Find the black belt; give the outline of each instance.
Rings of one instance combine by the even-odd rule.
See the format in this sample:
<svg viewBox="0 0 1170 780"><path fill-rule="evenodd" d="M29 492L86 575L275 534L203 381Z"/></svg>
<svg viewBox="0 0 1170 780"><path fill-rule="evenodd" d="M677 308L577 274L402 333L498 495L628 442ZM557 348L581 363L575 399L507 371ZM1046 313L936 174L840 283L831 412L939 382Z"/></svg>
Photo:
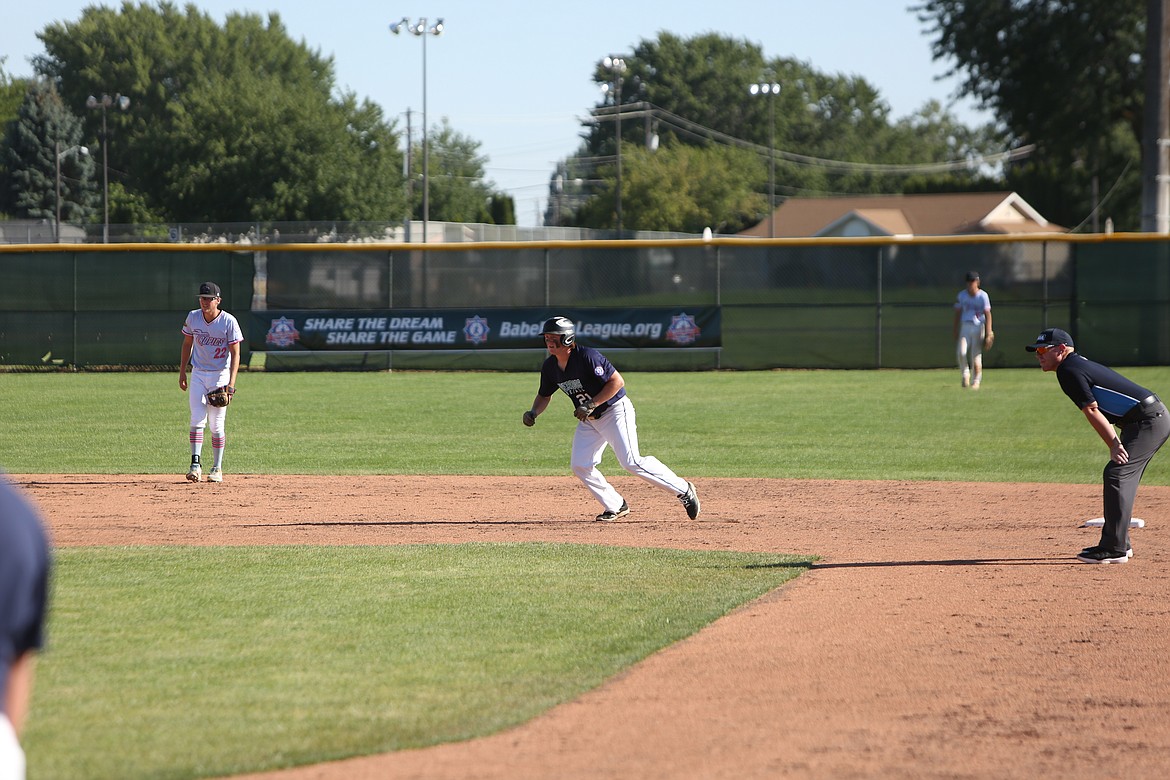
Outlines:
<svg viewBox="0 0 1170 780"><path fill-rule="evenodd" d="M1161 401L1156 394L1153 394L1140 401L1121 418L1122 424L1129 424L1145 418L1149 409L1160 405Z"/></svg>

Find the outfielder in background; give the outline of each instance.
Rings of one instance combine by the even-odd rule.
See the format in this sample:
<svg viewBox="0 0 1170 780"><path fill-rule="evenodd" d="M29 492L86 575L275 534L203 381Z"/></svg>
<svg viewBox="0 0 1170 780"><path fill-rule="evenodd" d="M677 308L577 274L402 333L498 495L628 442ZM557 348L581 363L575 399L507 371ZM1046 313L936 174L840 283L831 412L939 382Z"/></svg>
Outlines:
<svg viewBox="0 0 1170 780"><path fill-rule="evenodd" d="M611 446L619 463L629 472L658 487L669 491L679 499L691 519L698 517L700 505L694 485L680 477L654 457L640 455L639 450L634 406L626 395L623 377L603 354L594 349L576 344L574 323L566 317L553 317L544 323L542 331L549 356L542 365L539 388L530 410L523 413L523 424L532 427L559 387L572 401L578 423L573 436L571 459L572 470L602 505L603 511L596 517L596 521L611 521L630 513L629 505L597 469L606 447Z"/></svg>
<svg viewBox="0 0 1170 780"><path fill-rule="evenodd" d="M990 349L994 342L992 323L991 303L988 294L980 288L980 276L976 271L969 271L966 276L967 287L958 293L954 308L953 337L956 341L957 360L961 371L961 387L979 389L982 378L982 357L984 349Z"/></svg>
<svg viewBox="0 0 1170 780"><path fill-rule="evenodd" d="M0 476L0 777L4 780L24 780L27 760L19 741L29 706L34 673L35 653L43 647L51 561L48 539L42 521L27 501Z"/></svg>
<svg viewBox="0 0 1170 780"><path fill-rule="evenodd" d="M1139 482L1150 460L1170 437L1170 414L1157 395L1116 372L1075 352L1073 340L1066 331L1054 327L1041 332L1033 343L1024 347L1028 352L1034 352L1043 371L1055 373L1061 389L1078 407L1110 451L1110 459L1103 471L1103 508L1104 520L1100 542L1081 551L1076 558L1085 563L1125 563L1133 553L1129 537L1130 522ZM1115 425L1122 429L1119 437L1114 429Z"/></svg>
<svg viewBox="0 0 1170 780"><path fill-rule="evenodd" d="M220 288L214 282L203 282L200 287L198 297L200 308L190 311L182 328L183 338L179 371L179 387L189 394L190 418L189 437L191 460L187 480L199 483L203 477L201 455L205 427L211 427L213 463L206 477L211 482L222 482L222 463L226 441L225 426L227 406L234 392L240 361L240 344L243 339L241 328L233 315L219 308L222 299ZM187 376L188 362L192 367L190 383Z"/></svg>

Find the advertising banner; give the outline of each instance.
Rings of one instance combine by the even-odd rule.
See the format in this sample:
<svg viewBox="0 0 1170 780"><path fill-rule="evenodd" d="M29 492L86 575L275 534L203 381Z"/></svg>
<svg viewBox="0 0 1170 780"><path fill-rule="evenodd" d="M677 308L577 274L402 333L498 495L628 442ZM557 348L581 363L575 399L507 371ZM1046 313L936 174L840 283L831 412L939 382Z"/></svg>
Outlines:
<svg viewBox="0 0 1170 780"><path fill-rule="evenodd" d="M452 350L530 349L543 347L541 333L544 320L561 314L574 320L578 339L587 346L618 348L712 348L721 346L721 312L718 306L702 306L694 308L575 309L508 309L332 310L272 310L251 312L251 327L246 330L252 351L278 352L303 351Z"/></svg>

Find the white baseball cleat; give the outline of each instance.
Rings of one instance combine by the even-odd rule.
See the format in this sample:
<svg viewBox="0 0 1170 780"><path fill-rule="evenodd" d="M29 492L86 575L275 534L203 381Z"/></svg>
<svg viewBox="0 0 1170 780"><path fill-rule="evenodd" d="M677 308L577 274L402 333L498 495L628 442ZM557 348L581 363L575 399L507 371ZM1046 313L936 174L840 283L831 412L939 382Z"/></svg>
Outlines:
<svg viewBox="0 0 1170 780"><path fill-rule="evenodd" d="M223 480L222 471L220 467L212 467L207 476L208 482L212 482L221 483Z"/></svg>
<svg viewBox="0 0 1170 780"><path fill-rule="evenodd" d="M190 469L186 476L186 479L191 482L197 483L201 481L202 477L202 470L200 464L196 463L191 465Z"/></svg>

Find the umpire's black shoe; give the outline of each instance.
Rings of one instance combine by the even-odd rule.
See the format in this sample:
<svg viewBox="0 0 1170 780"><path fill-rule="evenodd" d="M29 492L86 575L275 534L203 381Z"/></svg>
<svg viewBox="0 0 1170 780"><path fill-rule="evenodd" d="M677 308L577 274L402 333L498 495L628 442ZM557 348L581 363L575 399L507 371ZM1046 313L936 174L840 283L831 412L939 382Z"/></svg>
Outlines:
<svg viewBox="0 0 1170 780"><path fill-rule="evenodd" d="M683 505L690 519L696 519L700 512L700 504L695 487L692 483L688 482L688 488L686 492L677 496Z"/></svg>
<svg viewBox="0 0 1170 780"><path fill-rule="evenodd" d="M611 521L629 514L630 510L627 502L623 500L621 507L615 511L606 510L596 517L596 521L605 522Z"/></svg>
<svg viewBox="0 0 1170 780"><path fill-rule="evenodd" d="M1134 552L1132 546L1128 546L1126 554L1128 558L1132 558L1134 556ZM1090 546L1083 549L1081 553L1086 553L1091 551L1097 548L1097 546Z"/></svg>
<svg viewBox="0 0 1170 780"><path fill-rule="evenodd" d="M1126 552L1118 552L1097 546L1085 549L1076 556L1079 561L1087 563L1099 563L1103 564L1114 563L1125 563L1130 559Z"/></svg>

